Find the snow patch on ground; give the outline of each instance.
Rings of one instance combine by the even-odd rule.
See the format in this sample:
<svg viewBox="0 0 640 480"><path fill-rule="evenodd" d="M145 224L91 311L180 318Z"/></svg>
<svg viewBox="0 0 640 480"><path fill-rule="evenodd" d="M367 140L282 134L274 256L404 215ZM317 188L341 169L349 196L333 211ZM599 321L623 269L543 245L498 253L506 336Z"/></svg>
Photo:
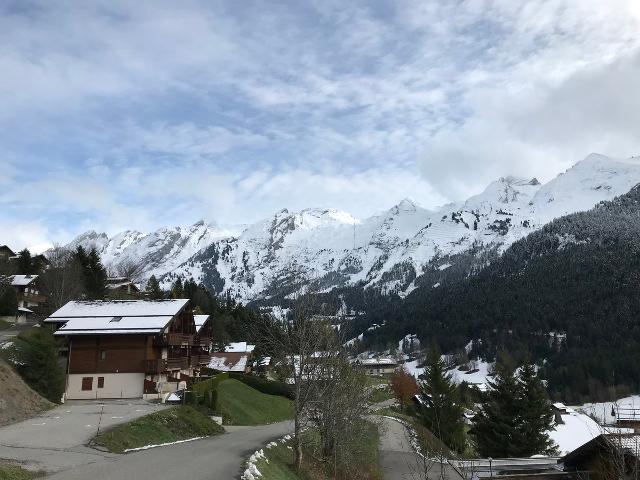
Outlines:
<svg viewBox="0 0 640 480"><path fill-rule="evenodd" d="M588 403L580 406L572 407L576 410L591 416L597 419L600 424L609 425L616 423L616 416L611 414L619 408L624 409L638 409L640 412L640 394L623 398L610 402Z"/></svg>
<svg viewBox="0 0 640 480"><path fill-rule="evenodd" d="M476 368L470 371L464 371L457 367L449 371L455 383L459 384L465 381L470 384L478 387L482 391L486 391L488 388L488 384L491 379L490 372L492 371L493 363L484 361L480 359L477 359L470 362L471 366Z"/></svg>
<svg viewBox="0 0 640 480"><path fill-rule="evenodd" d="M153 444L135 448L127 449L124 450L124 453L126 453L144 450L160 447L178 444L189 442L201 439L207 437L193 437L193 438L171 442L168 442L160 444Z"/></svg>

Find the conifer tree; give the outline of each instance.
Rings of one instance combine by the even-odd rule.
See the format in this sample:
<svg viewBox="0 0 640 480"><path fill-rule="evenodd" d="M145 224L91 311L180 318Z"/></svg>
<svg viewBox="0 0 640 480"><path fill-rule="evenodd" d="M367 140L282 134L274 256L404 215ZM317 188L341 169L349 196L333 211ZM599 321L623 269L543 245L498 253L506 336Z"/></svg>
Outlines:
<svg viewBox="0 0 640 480"><path fill-rule="evenodd" d="M160 287L159 283L154 274L149 279L147 285L147 290L149 297L153 300L159 300L164 298L164 293Z"/></svg>
<svg viewBox="0 0 640 480"><path fill-rule="evenodd" d="M29 250L26 248L19 252L16 260L17 266L17 274L27 275L36 274L33 259Z"/></svg>
<svg viewBox="0 0 640 480"><path fill-rule="evenodd" d="M427 360L421 384L421 395L425 406L421 410L420 414L423 424L444 442L447 446L461 453L465 448L465 439L463 415L464 409L458 393L458 389L447 372L440 351L437 346L433 345Z"/></svg>
<svg viewBox="0 0 640 480"><path fill-rule="evenodd" d="M104 298L106 291L106 282L107 276L106 271L95 248L92 248L87 256L87 269L85 275L86 280L85 285L87 292L88 298L93 299L100 299Z"/></svg>
<svg viewBox="0 0 640 480"><path fill-rule="evenodd" d="M17 336L12 347L12 353L16 363L17 370L29 386L52 402L60 402L64 389L65 374L58 360L58 352L59 346L50 330L43 328L26 330Z"/></svg>
<svg viewBox="0 0 640 480"><path fill-rule="evenodd" d="M182 298L184 295L183 284L181 278L178 278L173 284L171 290L171 294L172 298L176 299L177 298Z"/></svg>
<svg viewBox="0 0 640 480"><path fill-rule="evenodd" d="M493 380L489 382L489 390L484 401L474 419L474 423L471 433L475 436L477 452L483 457L496 457L500 458L517 457L522 450L522 432L520 426L520 402L521 398L520 385L514 374L513 369L504 362L499 362L496 367L496 375Z"/></svg>
<svg viewBox="0 0 640 480"><path fill-rule="evenodd" d="M17 308L17 298L15 289L6 281L0 277L0 315L7 316L12 316L16 314Z"/></svg>
<svg viewBox="0 0 640 480"><path fill-rule="evenodd" d="M537 376L534 366L528 362L520 368L519 377L521 401L520 412L520 436L523 440L522 449L518 456L527 457L538 454L551 454L558 453L555 444L549 437L548 432L554 428L554 417L545 387Z"/></svg>

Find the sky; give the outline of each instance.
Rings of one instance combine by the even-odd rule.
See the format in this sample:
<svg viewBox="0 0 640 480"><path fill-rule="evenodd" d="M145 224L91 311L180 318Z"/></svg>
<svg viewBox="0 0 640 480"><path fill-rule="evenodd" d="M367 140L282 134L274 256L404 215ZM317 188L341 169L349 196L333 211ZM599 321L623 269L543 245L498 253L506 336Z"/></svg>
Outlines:
<svg viewBox="0 0 640 480"><path fill-rule="evenodd" d="M268 217L283 208L334 207L364 217L389 208L407 196L427 208L478 194L492 181L507 174L548 180L594 151L619 158L640 154L640 2L633 0L514 0L254 1L58 1L0 0L0 244L41 250L54 243L64 243L87 229L113 234L126 229L147 231L166 225L187 225L202 219L222 225L244 224Z"/></svg>

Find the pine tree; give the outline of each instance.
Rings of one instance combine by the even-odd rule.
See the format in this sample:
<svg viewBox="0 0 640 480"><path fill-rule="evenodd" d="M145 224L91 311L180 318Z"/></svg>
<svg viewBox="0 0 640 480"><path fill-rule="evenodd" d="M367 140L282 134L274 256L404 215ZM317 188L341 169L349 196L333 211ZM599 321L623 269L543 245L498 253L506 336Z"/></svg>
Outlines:
<svg viewBox="0 0 640 480"><path fill-rule="evenodd" d="M17 310L17 298L15 289L7 282L0 278L0 315L7 316L12 316L16 314Z"/></svg>
<svg viewBox="0 0 640 480"><path fill-rule="evenodd" d="M20 274L27 275L36 274L33 259L29 250L26 248L19 252L16 260L17 266L17 273Z"/></svg>
<svg viewBox="0 0 640 480"><path fill-rule="evenodd" d="M521 368L519 373L520 393L520 431L519 435L523 440L522 447L518 456L527 457L538 454L552 454L557 453L555 444L549 437L548 432L553 429L554 417L545 387L537 376L534 366L526 362Z"/></svg>
<svg viewBox="0 0 640 480"><path fill-rule="evenodd" d="M171 296L175 299L184 297L184 291L182 282L181 278L178 278L173 284L171 290Z"/></svg>
<svg viewBox="0 0 640 480"><path fill-rule="evenodd" d="M58 362L58 352L59 346L49 329L39 328L26 331L15 337L13 348L13 357L16 362L16 367L19 373L29 386L52 402L60 402L64 389L64 371Z"/></svg>
<svg viewBox="0 0 640 480"><path fill-rule="evenodd" d="M520 423L521 418L520 413L521 388L512 368L500 361L496 367L496 375L493 381L489 381L489 389L479 411L474 418L474 423L471 433L475 436L477 450L481 457L496 457L500 458L517 457L522 450L523 438Z"/></svg>
<svg viewBox="0 0 640 480"><path fill-rule="evenodd" d="M106 271L95 248L92 248L87 256L87 269L85 273L85 285L88 298L93 299L103 299L106 293L106 282L107 276Z"/></svg>
<svg viewBox="0 0 640 480"><path fill-rule="evenodd" d="M147 285L147 290L149 297L153 300L159 300L164 298L164 293L160 287L160 284L154 274L149 279Z"/></svg>
<svg viewBox="0 0 640 480"><path fill-rule="evenodd" d="M447 446L461 453L465 448L465 439L463 415L464 409L459 396L457 387L446 372L446 368L439 349L435 344L430 351L422 378L421 389L421 395L425 406L421 409L420 414L423 424L444 442Z"/></svg>

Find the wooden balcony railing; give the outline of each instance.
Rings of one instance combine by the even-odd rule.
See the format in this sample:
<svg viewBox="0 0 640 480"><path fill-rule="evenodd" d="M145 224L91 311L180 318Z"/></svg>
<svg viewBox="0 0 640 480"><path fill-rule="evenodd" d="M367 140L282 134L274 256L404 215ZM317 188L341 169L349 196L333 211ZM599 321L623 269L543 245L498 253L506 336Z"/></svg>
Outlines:
<svg viewBox="0 0 640 480"><path fill-rule="evenodd" d="M168 333L155 338L155 342L157 345L180 346L189 346L193 344L194 337L193 335L177 333Z"/></svg>
<svg viewBox="0 0 640 480"><path fill-rule="evenodd" d="M202 366L203 365L207 365L210 363L211 357L209 354L199 354L195 355L190 356L190 362L191 366L196 367Z"/></svg>
<svg viewBox="0 0 640 480"><path fill-rule="evenodd" d="M209 337L205 337L201 338L199 337L195 337L194 339L193 346L209 347L211 343L211 338Z"/></svg>
<svg viewBox="0 0 640 480"><path fill-rule="evenodd" d="M189 368L189 362L187 357L178 357L176 358L170 358L166 360L167 364L167 370L181 370Z"/></svg>

